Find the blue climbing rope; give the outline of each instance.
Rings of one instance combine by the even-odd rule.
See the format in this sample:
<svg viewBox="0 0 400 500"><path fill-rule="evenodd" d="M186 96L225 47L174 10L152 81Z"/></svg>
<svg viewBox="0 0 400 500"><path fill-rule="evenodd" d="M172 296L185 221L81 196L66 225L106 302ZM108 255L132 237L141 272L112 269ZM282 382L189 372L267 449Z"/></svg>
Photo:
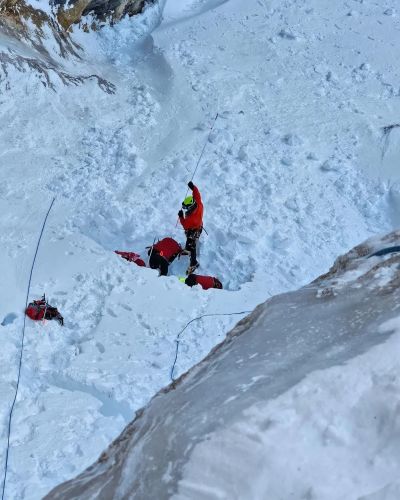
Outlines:
<svg viewBox="0 0 400 500"><path fill-rule="evenodd" d="M189 325L194 322L205 317L220 316L229 316L247 314L251 313L253 311L240 311L242 312L224 313L215 313L205 314L195 318L189 321L185 326L178 334L175 340L176 344L175 358L172 366L170 374L171 382L175 382L174 376L174 372L178 356L179 349L180 337Z"/></svg>
<svg viewBox="0 0 400 500"><path fill-rule="evenodd" d="M8 467L9 452L10 446L10 439L12 419L14 409L18 393L20 381L22 364L25 334L26 319L26 315L24 311L24 320L23 324L21 344L17 380L14 398L10 410L8 420L8 427L7 444L5 460L4 473L2 488L2 500L4 500ZM55 201L54 197L44 219L39 237L30 272L27 290L25 307L25 311L28 305L29 296L32 277L34 267L40 244L47 220L49 214Z"/></svg>

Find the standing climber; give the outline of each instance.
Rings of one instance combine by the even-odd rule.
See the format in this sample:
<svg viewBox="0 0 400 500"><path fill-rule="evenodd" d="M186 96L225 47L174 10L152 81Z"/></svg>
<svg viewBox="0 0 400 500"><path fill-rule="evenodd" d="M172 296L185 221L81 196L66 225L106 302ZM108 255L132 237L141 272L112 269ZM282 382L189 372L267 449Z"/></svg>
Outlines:
<svg viewBox="0 0 400 500"><path fill-rule="evenodd" d="M186 197L182 204L182 209L178 212L179 220L185 231L186 239L185 252L190 255L190 263L188 268L186 274L192 274L199 266L197 259L197 243L203 228L203 205L200 193L197 187L190 181L187 186L192 190L192 195Z"/></svg>
<svg viewBox="0 0 400 500"><path fill-rule="evenodd" d="M173 262L176 257L181 254L182 250L181 245L172 238L167 237L159 241L155 244L149 247L145 247L148 249L148 254L150 257L149 262L149 266L153 269L159 269L160 276L166 276L168 272L169 265Z"/></svg>

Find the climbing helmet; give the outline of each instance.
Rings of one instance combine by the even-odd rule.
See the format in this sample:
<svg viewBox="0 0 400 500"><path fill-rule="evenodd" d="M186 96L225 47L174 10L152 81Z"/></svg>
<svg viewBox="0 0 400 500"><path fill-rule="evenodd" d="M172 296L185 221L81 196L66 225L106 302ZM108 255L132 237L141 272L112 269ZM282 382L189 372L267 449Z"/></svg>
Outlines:
<svg viewBox="0 0 400 500"><path fill-rule="evenodd" d="M182 205L183 210L189 211L193 210L196 206L196 203L192 195L188 196L183 200Z"/></svg>

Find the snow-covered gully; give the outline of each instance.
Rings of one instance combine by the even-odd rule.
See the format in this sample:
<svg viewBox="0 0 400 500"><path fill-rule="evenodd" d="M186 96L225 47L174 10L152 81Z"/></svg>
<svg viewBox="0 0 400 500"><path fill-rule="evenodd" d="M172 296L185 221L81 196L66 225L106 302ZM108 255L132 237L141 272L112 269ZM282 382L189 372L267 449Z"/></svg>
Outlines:
<svg viewBox="0 0 400 500"><path fill-rule="evenodd" d="M399 400L394 395L398 390L400 364L397 353L400 341L400 252L367 258L376 250L389 243L400 243L400 231L385 238L365 243L339 259L328 274L302 289L272 298L239 323L205 359L174 383L155 396L147 407L137 412L135 419L89 469L75 479L57 488L47 496L47 500L130 498L140 499L235 498L277 499L300 498L396 498L400 491L398 479ZM386 347L375 347L395 333ZM387 347L396 351L386 354ZM349 458L354 464L349 469Z"/></svg>
<svg viewBox="0 0 400 500"><path fill-rule="evenodd" d="M35 500L88 467L152 397L169 384L178 333L194 318L203 317L188 326L182 337L174 377L180 376L203 359L235 325L237 317L224 314L253 309L270 297L298 289L328 269L334 259L370 236L391 231L400 223L400 190L398 164L400 97L398 57L399 17L397 1L313 0L163 0L147 3L143 13L86 33L88 18L73 26L67 37L52 23L37 23L37 16L24 18L25 25L5 12L15 2L2 2L0 16L0 157L2 180L0 184L0 273L3 285L0 292L0 466L4 466L8 417L16 385L27 280L42 218L54 195L56 201L42 241L33 276L30 300L45 294L64 316L64 328L53 322L27 324L20 385L13 418L5 499ZM393 342L370 349L383 336L365 335L365 343L347 339L330 358L325 356L328 345L311 330L297 338L290 336L290 350L271 351L272 368L280 366L280 391L266 396L293 438L298 421L289 417L300 410L291 391L307 390L303 377L317 368L327 368L323 385L334 384L335 365L363 352L372 360L365 368L365 381L375 378L374 366L392 359ZM176 279L185 273L187 257L174 261L167 278L123 260L112 252L117 249L137 252L146 258L145 246L168 235L184 244L184 233L176 224L178 211L205 141L206 147L194 180L202 192L205 209L204 224L207 231L200 239L200 272L221 278L225 290L191 289ZM392 421L379 421L389 442L396 443L396 417L387 400L391 390L395 403L397 378L390 368L380 397L365 393L365 401L390 412ZM277 439L268 463L271 470L284 469L294 478L298 458ZM391 468L378 452L368 489L356 491L360 498L370 492L392 482ZM294 497L335 499L332 489L316 495L321 479L305 472L307 489L292 481ZM322 404L334 412L336 396L328 393L303 403L305 421ZM47 0L23 1L26 12L41 9L46 17L55 15ZM346 377L354 382L361 373L357 358L346 365ZM340 440L350 442L356 434L347 416ZM331 456L348 465L355 463L348 447ZM299 291L302 302L315 299L312 289ZM321 449L304 443L300 450L314 450L314 458L323 456ZM216 492L195 490L198 498L213 498ZM351 404L350 397L335 409L343 413ZM367 441L371 447L382 445L381 437ZM217 112L219 117L207 141L208 132ZM393 484L383 493L395 497ZM277 328L270 342L278 342Z"/></svg>

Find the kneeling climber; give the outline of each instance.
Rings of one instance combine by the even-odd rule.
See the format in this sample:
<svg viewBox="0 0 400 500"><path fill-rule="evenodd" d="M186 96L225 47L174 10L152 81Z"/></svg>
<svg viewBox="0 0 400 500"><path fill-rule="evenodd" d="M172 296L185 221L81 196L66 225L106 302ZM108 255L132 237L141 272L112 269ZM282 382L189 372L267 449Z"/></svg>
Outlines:
<svg viewBox="0 0 400 500"><path fill-rule="evenodd" d="M46 299L45 294L42 298L29 303L24 313L31 319L35 321L49 320L56 319L62 327L64 323L64 319L56 307L50 305Z"/></svg>
<svg viewBox="0 0 400 500"><path fill-rule="evenodd" d="M158 241L156 244L146 248L148 248L148 254L150 257L149 262L149 266L153 269L159 269L160 276L166 276L168 272L169 265L173 262L175 258L181 254L182 250L181 245L172 238L168 237Z"/></svg>
<svg viewBox="0 0 400 500"><path fill-rule="evenodd" d="M191 287L196 285L200 285L205 291L212 288L221 289L223 288L222 284L217 278L209 276L204 276L193 274L189 274L184 281L185 284Z"/></svg>
<svg viewBox="0 0 400 500"><path fill-rule="evenodd" d="M190 181L187 186L192 190L193 194L185 198L182 204L182 209L178 212L179 220L185 231L186 238L185 253L190 254L190 263L188 268L186 274L192 274L199 266L197 259L197 243L202 232L203 226L203 205L200 193L197 187Z"/></svg>

